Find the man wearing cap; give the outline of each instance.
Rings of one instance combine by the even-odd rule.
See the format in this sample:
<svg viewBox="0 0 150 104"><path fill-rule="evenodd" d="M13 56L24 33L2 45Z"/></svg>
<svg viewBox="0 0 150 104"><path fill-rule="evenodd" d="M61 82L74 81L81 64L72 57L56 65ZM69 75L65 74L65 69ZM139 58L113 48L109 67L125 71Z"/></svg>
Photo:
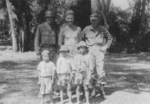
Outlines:
<svg viewBox="0 0 150 104"><path fill-rule="evenodd" d="M77 52L77 44L78 44L80 40L80 36L79 35L81 31L81 28L76 26L73 24L74 20L74 12L72 10L68 10L68 12L67 10L65 14L66 22L67 22L66 26L63 27L60 32L59 37L59 46L66 45L68 48L70 52L69 54L72 56L74 56Z"/></svg>
<svg viewBox="0 0 150 104"><path fill-rule="evenodd" d="M34 42L36 54L38 55L38 58L40 58L40 55L43 50L45 50L45 49L50 51L50 58L55 64L56 62L56 53L58 45L57 42L58 44L58 37L59 27L55 22L55 13L51 10L49 10L45 12L45 17L46 21L38 26L35 34L35 38Z"/></svg>
<svg viewBox="0 0 150 104"><path fill-rule="evenodd" d="M85 41L89 48L89 53L91 53L94 58L95 64L96 72L98 76L98 78L96 78L98 83L101 84L101 79L105 76L103 68L104 63L103 61L104 57L104 53L110 46L112 42L112 37L111 35L106 28L100 25L99 24L99 15L95 14L92 14L90 17L90 19L91 25L84 28L83 32L82 33L82 39ZM104 38L107 37L107 41L104 45ZM104 97L102 93L102 96L104 99L105 95ZM101 89L102 91L102 88Z"/></svg>

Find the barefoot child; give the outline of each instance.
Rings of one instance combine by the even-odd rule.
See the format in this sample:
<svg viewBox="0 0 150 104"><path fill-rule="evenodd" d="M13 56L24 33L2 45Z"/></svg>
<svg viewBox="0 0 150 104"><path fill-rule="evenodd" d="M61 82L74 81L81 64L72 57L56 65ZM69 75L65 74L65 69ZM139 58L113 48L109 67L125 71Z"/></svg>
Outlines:
<svg viewBox="0 0 150 104"><path fill-rule="evenodd" d="M50 95L50 104L54 103L52 101L52 89L54 74L54 70L55 72L56 68L53 62L50 61L49 56L50 54L48 50L44 50L42 53L42 57L43 61L40 62L37 68L37 69L39 73L40 85L41 85L40 87L41 103L42 104L44 104L44 98L46 95Z"/></svg>
<svg viewBox="0 0 150 104"><path fill-rule="evenodd" d="M90 83L91 75L91 74L93 70L94 64L93 66L92 58L90 54L88 54L88 48L86 44L84 43L86 42L81 41L78 45L79 54L77 54L74 58L74 62L75 78L75 84L77 84L78 85L76 90L77 98L77 103L79 104L80 102L80 98L79 100L80 94L80 90L82 83L84 88L86 100L86 104L90 104L89 101L89 89L88 87Z"/></svg>
<svg viewBox="0 0 150 104"><path fill-rule="evenodd" d="M69 50L68 49L66 46L61 46L60 50L59 53L60 51L60 56L57 61L57 73L59 78L58 85L65 87L66 85L67 90L67 94L69 98L69 104L72 104L71 97L72 97L71 88L71 76L72 68L71 59L69 58L68 57ZM60 89L61 103L62 104L63 104L63 89Z"/></svg>

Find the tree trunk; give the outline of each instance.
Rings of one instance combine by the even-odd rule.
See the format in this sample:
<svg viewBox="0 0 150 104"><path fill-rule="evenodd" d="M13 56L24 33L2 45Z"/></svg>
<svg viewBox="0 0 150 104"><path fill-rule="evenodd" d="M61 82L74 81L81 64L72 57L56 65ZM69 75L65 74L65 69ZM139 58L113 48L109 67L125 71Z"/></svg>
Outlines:
<svg viewBox="0 0 150 104"><path fill-rule="evenodd" d="M8 13L10 24L11 31L12 41L12 46L14 51L17 52L18 50L17 44L17 40L14 28L14 24L12 15L11 10L11 6L9 0L6 0L6 2Z"/></svg>
<svg viewBox="0 0 150 104"><path fill-rule="evenodd" d="M100 0L91 0L91 12L94 13L100 14Z"/></svg>
<svg viewBox="0 0 150 104"><path fill-rule="evenodd" d="M105 9L108 9L108 7L106 7L107 4L109 7L110 5L108 5L108 4L110 4L111 0L109 0L107 1L108 3L105 4L105 1L103 0L102 1L101 0L91 0L91 11L92 11L92 13L97 13L98 14L101 15L104 21L104 25L107 29L109 29L109 27L107 23L106 15L105 15L106 13L104 13ZM100 1L101 1L101 2Z"/></svg>
<svg viewBox="0 0 150 104"><path fill-rule="evenodd" d="M105 15L104 12L104 5L105 7L104 3L105 4L104 0L102 0L101 4L102 3L100 6L100 0L91 0L91 9L92 13L96 13L102 16L102 17L104 21L104 27L107 29L109 29L109 25L107 24L107 20ZM105 37L104 42L106 45L107 40Z"/></svg>
<svg viewBox="0 0 150 104"><path fill-rule="evenodd" d="M23 29L21 28L20 32L21 30L21 35L20 33L21 37L20 40L21 38L21 43L20 47L22 52L24 52L24 41L25 33Z"/></svg>
<svg viewBox="0 0 150 104"><path fill-rule="evenodd" d="M142 34L142 31L145 24L144 22L145 16L146 3L146 0L142 0L142 5L141 16L141 20L140 27L139 34Z"/></svg>
<svg viewBox="0 0 150 104"><path fill-rule="evenodd" d="M100 7L102 18L103 16L104 24L105 28L109 29L109 26L107 22L107 17L106 19L108 12L109 14L109 9L111 1L112 0L101 0L103 1L99 0L101 1L100 4L101 4Z"/></svg>

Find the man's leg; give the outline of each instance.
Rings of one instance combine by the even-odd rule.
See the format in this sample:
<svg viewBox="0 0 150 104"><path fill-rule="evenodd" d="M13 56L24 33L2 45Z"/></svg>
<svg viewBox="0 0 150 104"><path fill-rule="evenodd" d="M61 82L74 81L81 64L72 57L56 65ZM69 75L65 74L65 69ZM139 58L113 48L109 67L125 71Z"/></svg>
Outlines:
<svg viewBox="0 0 150 104"><path fill-rule="evenodd" d="M104 70L103 69L104 63L103 58L104 60L104 53L103 53L99 51L100 52L96 52L97 57L96 58L96 71L98 75L98 83L100 87L100 93L102 98L105 99L106 99L106 96L104 90L104 85L100 83L102 83L102 79L104 76Z"/></svg>
<svg viewBox="0 0 150 104"><path fill-rule="evenodd" d="M106 99L106 96L104 90L104 84L100 84L100 91L101 97L102 99Z"/></svg>

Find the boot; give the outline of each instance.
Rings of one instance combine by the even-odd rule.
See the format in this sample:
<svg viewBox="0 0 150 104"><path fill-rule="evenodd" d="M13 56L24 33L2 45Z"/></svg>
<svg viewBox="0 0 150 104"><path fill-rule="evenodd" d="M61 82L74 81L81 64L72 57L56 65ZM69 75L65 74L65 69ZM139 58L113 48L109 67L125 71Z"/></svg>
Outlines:
<svg viewBox="0 0 150 104"><path fill-rule="evenodd" d="M104 90L104 86L100 86L100 94L101 98L105 100L106 98L106 96Z"/></svg>

